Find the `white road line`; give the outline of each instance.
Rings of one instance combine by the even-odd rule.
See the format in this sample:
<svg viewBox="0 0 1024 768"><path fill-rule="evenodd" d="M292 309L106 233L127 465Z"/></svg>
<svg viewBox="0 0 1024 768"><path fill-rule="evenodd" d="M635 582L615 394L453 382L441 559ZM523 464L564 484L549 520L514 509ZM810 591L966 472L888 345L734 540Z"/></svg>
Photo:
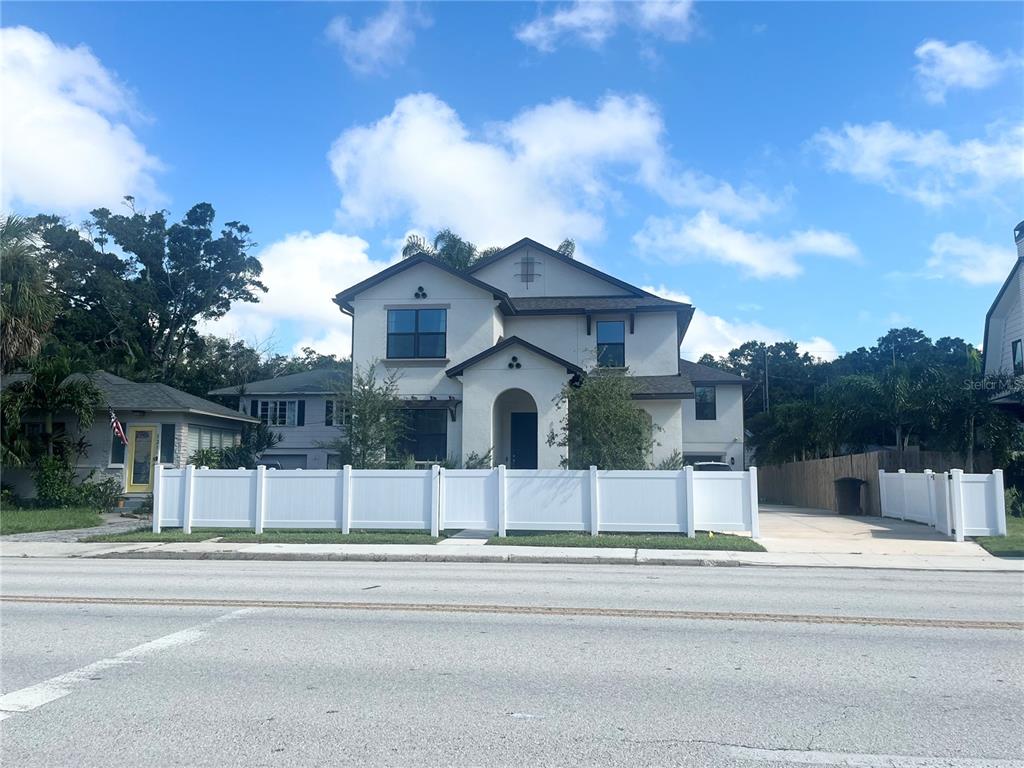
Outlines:
<svg viewBox="0 0 1024 768"><path fill-rule="evenodd" d="M1021 768L1021 760L972 758L907 756L792 750L774 750L733 746L726 749L730 756L737 759L799 765L828 766L840 766L844 768L1011 768Z"/></svg>
<svg viewBox="0 0 1024 768"><path fill-rule="evenodd" d="M194 642L204 637L210 627L263 609L255 608L244 608L220 616L208 622L167 635L129 649L122 652L44 681L0 696L0 721L16 713L27 712L70 694L75 686L87 681L106 670L123 665L140 663L147 657L175 647Z"/></svg>

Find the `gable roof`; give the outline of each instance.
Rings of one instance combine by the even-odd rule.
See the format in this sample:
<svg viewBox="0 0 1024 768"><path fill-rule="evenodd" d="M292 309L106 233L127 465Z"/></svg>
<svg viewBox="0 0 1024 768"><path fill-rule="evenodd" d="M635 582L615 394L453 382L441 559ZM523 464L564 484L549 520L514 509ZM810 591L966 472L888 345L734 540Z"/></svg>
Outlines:
<svg viewBox="0 0 1024 768"><path fill-rule="evenodd" d="M471 265L467 272L471 274L498 261L524 246L532 247L548 255L589 274L614 285L636 296L652 296L649 292L565 255L560 252L530 238L525 237L515 243Z"/></svg>
<svg viewBox="0 0 1024 768"><path fill-rule="evenodd" d="M582 368L535 345L516 336L510 336L491 347L446 370L446 376L451 377L461 375L465 369L503 350L515 345L519 345L530 351L566 368L567 373L583 374Z"/></svg>
<svg viewBox="0 0 1024 768"><path fill-rule="evenodd" d="M517 314L580 314L588 312L645 310L672 310L677 311L691 308L691 305L652 295L638 296L561 296L539 297L517 297L510 299Z"/></svg>
<svg viewBox="0 0 1024 768"><path fill-rule="evenodd" d="M93 383L103 396L104 406L116 410L133 410L155 412L181 412L212 416L255 424L257 420L235 410L174 388L162 383L144 383L134 382L102 370L89 373L73 373L68 379L87 379ZM4 377L3 386L17 382L29 379L29 374L15 374Z"/></svg>
<svg viewBox="0 0 1024 768"><path fill-rule="evenodd" d="M344 312L350 314L354 311L351 302L354 297L360 293L391 278L396 275L421 263L425 263L442 270L490 294L499 301L505 310L512 311L508 295L499 289L473 277L467 272L461 272L442 262L424 254L420 253L403 260L381 271L367 279L338 293L333 300Z"/></svg>
<svg viewBox="0 0 1024 768"><path fill-rule="evenodd" d="M350 381L351 375L349 369L335 368L318 369L235 385L212 390L207 394L233 396L237 395L318 394L330 394L336 391L339 385L344 386Z"/></svg>

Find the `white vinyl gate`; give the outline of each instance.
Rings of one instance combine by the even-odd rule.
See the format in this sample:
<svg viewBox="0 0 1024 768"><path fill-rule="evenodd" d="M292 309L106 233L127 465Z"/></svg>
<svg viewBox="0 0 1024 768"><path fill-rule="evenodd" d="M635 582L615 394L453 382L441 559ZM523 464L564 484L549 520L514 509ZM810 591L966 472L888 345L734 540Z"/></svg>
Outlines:
<svg viewBox="0 0 1024 768"><path fill-rule="evenodd" d="M928 469L922 473L908 473L902 470L896 473L879 472L879 486L882 516L928 524L944 534L963 542L965 536L1001 536L1006 534L1004 483L1002 470L994 470L992 474L966 474L961 470L955 469L948 472L935 473Z"/></svg>

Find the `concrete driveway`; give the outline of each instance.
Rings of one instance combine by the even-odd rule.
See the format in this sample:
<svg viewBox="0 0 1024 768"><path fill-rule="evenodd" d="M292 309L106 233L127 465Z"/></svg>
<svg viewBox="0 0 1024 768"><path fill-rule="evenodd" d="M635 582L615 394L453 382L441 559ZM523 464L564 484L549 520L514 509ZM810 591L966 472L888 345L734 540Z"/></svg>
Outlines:
<svg viewBox="0 0 1024 768"><path fill-rule="evenodd" d="M761 543L769 552L886 555L938 555L972 557L991 557L983 548L971 541L958 543L925 525L872 516L842 516L829 510L761 504L759 508Z"/></svg>

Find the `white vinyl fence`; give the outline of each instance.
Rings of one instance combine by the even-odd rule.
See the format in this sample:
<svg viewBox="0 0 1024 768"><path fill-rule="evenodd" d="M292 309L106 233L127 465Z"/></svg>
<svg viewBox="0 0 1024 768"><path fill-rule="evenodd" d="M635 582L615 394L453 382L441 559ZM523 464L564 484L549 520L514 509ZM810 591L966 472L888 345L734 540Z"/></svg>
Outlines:
<svg viewBox="0 0 1024 768"><path fill-rule="evenodd" d="M258 533L268 528L319 529L398 529L432 531L467 529L495 530L503 537L507 531L570 531L671 532L695 535L696 531L746 532L759 537L756 468L743 472L696 472L690 467L677 471L509 470L502 466L489 470L447 470L436 466L426 470L266 470L214 470L203 468L166 469L157 464L155 476L153 530L159 532L163 527L182 528L186 533L202 527L251 528Z"/></svg>
<svg viewBox="0 0 1024 768"><path fill-rule="evenodd" d="M955 469L948 472L937 473L927 470L922 473L887 473L879 470L879 484L882 516L928 524L944 534L955 537L957 541L963 541L965 536L1006 536L1004 484L1002 470L995 470L990 474L966 474L961 470Z"/></svg>

